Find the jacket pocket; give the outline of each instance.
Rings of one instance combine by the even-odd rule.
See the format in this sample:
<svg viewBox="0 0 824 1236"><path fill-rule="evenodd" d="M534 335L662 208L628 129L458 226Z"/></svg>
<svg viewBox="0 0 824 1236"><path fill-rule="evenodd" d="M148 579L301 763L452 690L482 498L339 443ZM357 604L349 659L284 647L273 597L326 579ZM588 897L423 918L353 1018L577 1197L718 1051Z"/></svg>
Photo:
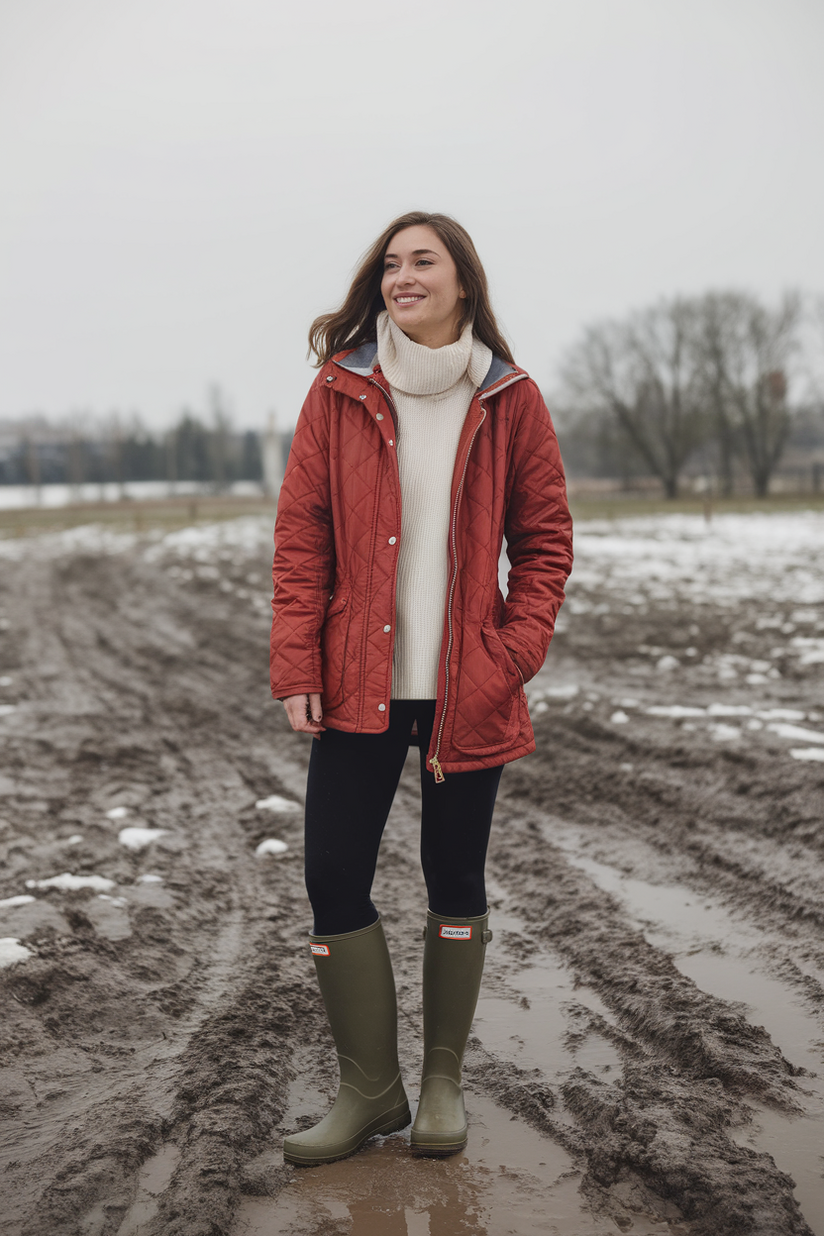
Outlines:
<svg viewBox="0 0 824 1236"><path fill-rule="evenodd" d="M345 664L351 616L349 604L350 596L348 589L336 589L329 604L321 634L322 681L323 685L322 705L325 711L336 707L343 699L343 672Z"/></svg>
<svg viewBox="0 0 824 1236"><path fill-rule="evenodd" d="M506 648L494 626L486 624L474 632L465 634L456 689L451 741L461 751L479 756L487 756L505 752L517 735L520 724L520 698L522 691L522 677L514 660Z"/></svg>

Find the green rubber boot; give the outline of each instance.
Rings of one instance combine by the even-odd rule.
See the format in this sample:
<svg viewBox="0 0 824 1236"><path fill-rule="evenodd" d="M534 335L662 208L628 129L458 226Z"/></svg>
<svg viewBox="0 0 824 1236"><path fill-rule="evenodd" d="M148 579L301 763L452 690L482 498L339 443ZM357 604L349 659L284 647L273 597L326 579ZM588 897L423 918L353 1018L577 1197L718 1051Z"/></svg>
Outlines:
<svg viewBox="0 0 824 1236"><path fill-rule="evenodd" d="M493 935L488 929L488 914L473 918L439 917L428 911L425 933L423 972L424 1038L424 1063L419 1107L411 1133L411 1148L417 1155L446 1156L462 1150L467 1142L467 1125L461 1081L461 1066L466 1043L475 1011L484 963L485 946Z"/></svg>
<svg viewBox="0 0 824 1236"><path fill-rule="evenodd" d="M283 1147L284 1160L303 1167L340 1160L354 1153L372 1136L400 1130L410 1124L411 1116L399 1069L397 1050L397 1007L393 973L380 918L373 924L356 932L330 936L309 936L321 991L337 1051L340 1068L340 1087L332 1110L314 1127L286 1138Z"/></svg>

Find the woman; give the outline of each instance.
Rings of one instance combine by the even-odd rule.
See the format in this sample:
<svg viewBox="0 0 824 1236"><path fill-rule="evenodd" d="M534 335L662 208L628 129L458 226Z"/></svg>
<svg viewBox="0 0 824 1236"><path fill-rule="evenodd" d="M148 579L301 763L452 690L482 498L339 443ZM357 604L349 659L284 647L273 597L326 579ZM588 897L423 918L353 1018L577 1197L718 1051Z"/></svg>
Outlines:
<svg viewBox="0 0 824 1236"><path fill-rule="evenodd" d="M478 995L489 930L483 871L495 798L503 765L535 748L523 686L543 664L571 565L571 527L560 455L547 409L535 384L514 363L492 313L484 271L467 231L448 216L413 212L394 220L365 255L341 310L317 318L309 335L320 369L298 421L279 501L275 535L271 684L294 730L313 735L306 803L306 883L315 918L310 944L339 1059L342 1080L334 1107L317 1126L285 1139L284 1158L305 1166L351 1155L372 1135L404 1128L412 1120L398 1066L394 980L380 919L369 897L380 841L410 742L420 746L422 794L421 858L429 899L424 951L424 1064L419 1107L410 1137L414 1152L447 1156L466 1146L467 1130L461 1083L461 1063ZM505 534L510 567L506 601L498 588L498 561Z"/></svg>

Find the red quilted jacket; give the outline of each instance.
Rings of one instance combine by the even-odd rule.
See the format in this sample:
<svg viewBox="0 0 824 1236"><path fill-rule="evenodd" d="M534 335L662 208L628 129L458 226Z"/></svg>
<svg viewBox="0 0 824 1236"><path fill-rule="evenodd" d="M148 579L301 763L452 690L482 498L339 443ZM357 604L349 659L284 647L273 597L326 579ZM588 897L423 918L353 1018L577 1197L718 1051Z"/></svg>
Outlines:
<svg viewBox="0 0 824 1236"><path fill-rule="evenodd" d="M439 669L436 715L428 762L439 782L445 774L503 764L536 748L523 686L543 664L572 563L571 522L557 440L541 393L525 372L496 358L469 408L459 442L453 478L449 552L451 566ZM376 362L376 344L339 354L322 368L310 391L298 422L279 499L275 535L271 684L274 697L321 691L324 725L349 732L380 732L387 728L392 674L401 495L396 453L397 417L388 384ZM504 534L510 566L506 601L498 586L498 563Z"/></svg>

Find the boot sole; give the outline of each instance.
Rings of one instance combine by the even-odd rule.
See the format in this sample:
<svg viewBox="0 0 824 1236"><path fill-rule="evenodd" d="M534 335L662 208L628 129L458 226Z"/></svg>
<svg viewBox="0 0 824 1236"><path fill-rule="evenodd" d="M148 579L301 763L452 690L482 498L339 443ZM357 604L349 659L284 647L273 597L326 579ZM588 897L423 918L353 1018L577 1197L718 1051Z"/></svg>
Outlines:
<svg viewBox="0 0 824 1236"><path fill-rule="evenodd" d="M367 1126L366 1130L359 1133L356 1137L343 1144L343 1148L330 1149L325 1153L321 1152L314 1154L308 1152L304 1154L287 1150L284 1142L283 1156L285 1161L295 1166L308 1167L339 1161L357 1153L373 1136L386 1135L403 1129L412 1123L411 1113L408 1107L399 1114L391 1117L376 1127Z"/></svg>
<svg viewBox="0 0 824 1236"><path fill-rule="evenodd" d="M431 1142L423 1140L416 1140L414 1130L410 1140L410 1148L413 1155L417 1157L446 1157L456 1154L466 1148L468 1141L468 1134L457 1135L453 1141Z"/></svg>

